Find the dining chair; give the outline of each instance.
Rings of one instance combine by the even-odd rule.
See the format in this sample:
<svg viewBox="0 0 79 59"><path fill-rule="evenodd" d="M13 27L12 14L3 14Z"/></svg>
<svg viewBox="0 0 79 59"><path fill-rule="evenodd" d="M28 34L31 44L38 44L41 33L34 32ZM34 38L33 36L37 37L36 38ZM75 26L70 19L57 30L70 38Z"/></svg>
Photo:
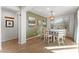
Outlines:
<svg viewBox="0 0 79 59"><path fill-rule="evenodd" d="M44 35L46 30L44 29L46 28L43 28L40 36L41 39L44 39Z"/></svg>
<svg viewBox="0 0 79 59"><path fill-rule="evenodd" d="M52 42L52 35L49 34L49 30L46 30L45 34L44 32L44 42L47 41L48 41L48 43Z"/></svg>
<svg viewBox="0 0 79 59"><path fill-rule="evenodd" d="M65 36L66 36L66 32L65 31L62 31L58 32L57 38L58 44L59 45L64 44Z"/></svg>
<svg viewBox="0 0 79 59"><path fill-rule="evenodd" d="M58 32L53 32L52 36L53 34L53 42L55 42L57 37L58 37Z"/></svg>

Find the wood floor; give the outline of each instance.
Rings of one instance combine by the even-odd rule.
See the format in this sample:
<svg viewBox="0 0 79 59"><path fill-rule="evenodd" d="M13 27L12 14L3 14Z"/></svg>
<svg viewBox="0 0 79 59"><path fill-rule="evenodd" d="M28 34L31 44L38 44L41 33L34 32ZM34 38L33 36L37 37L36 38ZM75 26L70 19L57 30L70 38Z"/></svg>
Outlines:
<svg viewBox="0 0 79 59"><path fill-rule="evenodd" d="M28 42L22 45L18 44L18 43L17 39L10 40L2 43L2 51L0 52L5 53L55 53L50 51L52 50L44 48L47 47L52 46L53 47L58 46L58 43L56 41L55 43L51 42L48 44L47 43L42 40L44 39L40 39L38 36L37 38L31 39L27 41ZM73 45L74 45L74 42L68 38L67 39L66 37L64 46ZM74 48L75 48L75 47L74 46Z"/></svg>

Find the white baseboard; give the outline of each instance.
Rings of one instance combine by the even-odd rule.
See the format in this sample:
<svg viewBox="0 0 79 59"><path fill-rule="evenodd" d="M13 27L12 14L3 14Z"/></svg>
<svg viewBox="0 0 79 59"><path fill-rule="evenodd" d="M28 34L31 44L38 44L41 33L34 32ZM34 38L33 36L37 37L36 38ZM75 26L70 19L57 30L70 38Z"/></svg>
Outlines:
<svg viewBox="0 0 79 59"><path fill-rule="evenodd" d="M23 42L18 42L20 45L21 43L21 45L26 43L26 41L21 41Z"/></svg>
<svg viewBox="0 0 79 59"><path fill-rule="evenodd" d="M2 46L0 41L0 50L2 50Z"/></svg>
<svg viewBox="0 0 79 59"><path fill-rule="evenodd" d="M45 47L47 49L55 49L66 48L74 48L72 47L78 48L78 45L76 43L75 45L71 45L63 46L59 46L51 47L53 46Z"/></svg>
<svg viewBox="0 0 79 59"><path fill-rule="evenodd" d="M27 40L32 39L36 37L38 37L42 35L38 35L28 38L27 39Z"/></svg>
<svg viewBox="0 0 79 59"><path fill-rule="evenodd" d="M17 37L12 38L6 39L5 37L5 41L3 38L1 41L1 42L5 42L10 40L17 39Z"/></svg>

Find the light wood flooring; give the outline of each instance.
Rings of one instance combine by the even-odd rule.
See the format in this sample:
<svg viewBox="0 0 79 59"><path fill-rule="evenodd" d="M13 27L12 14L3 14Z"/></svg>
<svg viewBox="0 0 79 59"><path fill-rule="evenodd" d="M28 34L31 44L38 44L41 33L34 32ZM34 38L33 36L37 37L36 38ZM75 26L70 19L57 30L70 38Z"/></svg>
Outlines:
<svg viewBox="0 0 79 59"><path fill-rule="evenodd" d="M0 52L5 53L56 53L54 52L53 52L49 49L44 48L47 47L52 46L53 47L58 46L59 47L57 42L53 43L54 42L50 42L48 45L47 43L43 41L44 40L39 38L39 37L35 38L34 38L27 41L28 42L22 45L18 44L18 40L16 39L10 40L2 43L2 51ZM64 45L60 45L63 46L74 45L74 43L71 39L67 38L65 40L65 44ZM77 47L72 47L75 48ZM65 49L66 49L66 48L65 47ZM69 48L68 47L68 49L69 49Z"/></svg>

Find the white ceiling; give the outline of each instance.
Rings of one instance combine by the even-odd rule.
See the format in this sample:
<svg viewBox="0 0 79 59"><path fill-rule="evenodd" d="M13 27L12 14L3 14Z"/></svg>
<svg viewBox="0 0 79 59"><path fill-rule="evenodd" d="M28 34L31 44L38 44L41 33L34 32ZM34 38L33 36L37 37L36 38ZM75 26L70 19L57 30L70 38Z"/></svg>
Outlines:
<svg viewBox="0 0 79 59"><path fill-rule="evenodd" d="M52 9L54 12L54 16L57 17L70 14L75 12L78 8L78 6L25 6L28 7L30 10L31 11L40 15L47 17L52 14L50 12ZM4 6L3 8L9 9L14 11L18 11L20 9L18 7L14 6ZM23 7L22 5L21 7ZM24 6L24 8L25 8L25 7ZM48 8L49 8L49 9L48 10Z"/></svg>
<svg viewBox="0 0 79 59"><path fill-rule="evenodd" d="M51 13L50 12L52 10L54 11L54 15L55 17L58 17L58 16L68 15L69 14L76 12L77 9L78 9L78 6L34 6L34 7L31 7L31 10L30 11L34 12L34 13L36 13L40 15L44 16L46 17L49 16ZM30 7L29 7L30 8ZM48 9L49 8L49 9Z"/></svg>
<svg viewBox="0 0 79 59"><path fill-rule="evenodd" d="M3 9L11 11L16 12L20 10L19 7L15 6L2 6L2 10Z"/></svg>

